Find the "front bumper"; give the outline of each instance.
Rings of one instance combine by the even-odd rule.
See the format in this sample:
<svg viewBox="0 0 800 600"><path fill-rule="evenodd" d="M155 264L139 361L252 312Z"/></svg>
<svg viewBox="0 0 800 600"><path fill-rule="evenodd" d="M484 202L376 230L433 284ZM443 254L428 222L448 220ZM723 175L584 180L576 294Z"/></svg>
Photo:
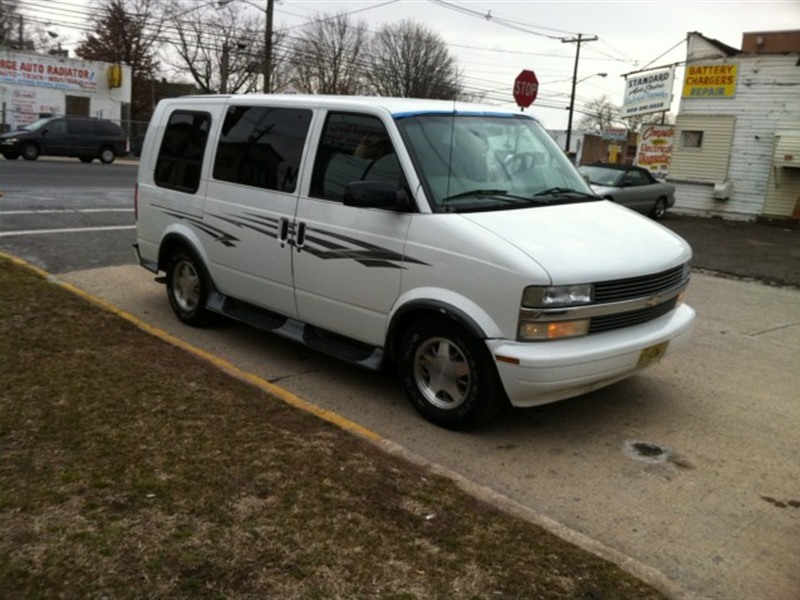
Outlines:
<svg viewBox="0 0 800 600"><path fill-rule="evenodd" d="M526 343L504 340L487 340L487 346L495 359L499 374L511 404L518 407L537 406L580 395L608 385L625 378L643 369L642 352L667 341L666 351L659 359L671 353L689 340L695 317L695 311L685 304L681 304L668 314L642 324L579 338L548 342Z"/></svg>

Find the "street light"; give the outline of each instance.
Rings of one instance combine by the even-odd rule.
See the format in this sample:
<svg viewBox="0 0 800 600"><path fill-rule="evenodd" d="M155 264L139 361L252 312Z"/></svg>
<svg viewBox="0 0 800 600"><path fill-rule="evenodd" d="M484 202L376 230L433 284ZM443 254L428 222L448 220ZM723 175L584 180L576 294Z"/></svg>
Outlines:
<svg viewBox="0 0 800 600"><path fill-rule="evenodd" d="M566 140L565 151L568 155L570 151L571 137L573 118L576 88L577 84L590 78L596 76L603 77L603 78L607 77L607 73L597 73L583 78L579 80L576 79L577 71L577 60L576 63L576 71L573 78L570 102L568 110L569 110L567 133Z"/></svg>

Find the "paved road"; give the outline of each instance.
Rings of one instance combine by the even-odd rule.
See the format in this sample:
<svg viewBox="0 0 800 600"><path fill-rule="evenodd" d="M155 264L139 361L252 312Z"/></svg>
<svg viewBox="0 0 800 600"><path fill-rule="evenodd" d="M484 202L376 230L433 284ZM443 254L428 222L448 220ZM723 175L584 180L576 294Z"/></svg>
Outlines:
<svg viewBox="0 0 800 600"><path fill-rule="evenodd" d="M251 329L229 323L207 331L181 327L169 311L163 288L132 262L132 167L63 163L67 175L53 176L52 164L0 162L0 250L21 256L149 322L375 431L423 457L625 555L633 557L665 579L669 589L686 590L680 595L719 598L800 598L800 488L797 458L800 454L797 357L800 353L800 291L696 274L688 298L700 315L691 347L636 378L580 398L539 408L512 411L484 430L467 435L444 431L426 424L410 408L393 377L361 371ZM747 225L706 230L715 224L675 218L665 224L686 229L702 267L712 268L729 257L720 247L743 248L741 268L763 273L760 263L774 268L783 282L791 283L798 265L791 260L798 239L796 230ZM8 177L8 164L18 168Z"/></svg>
<svg viewBox="0 0 800 600"><path fill-rule="evenodd" d="M88 268L134 263L133 245L135 241L134 188L137 164L122 162L106 165L96 162L85 164L75 160L6 161L0 158L0 189L3 193L0 203L0 250L24 259L52 273L59 273Z"/></svg>

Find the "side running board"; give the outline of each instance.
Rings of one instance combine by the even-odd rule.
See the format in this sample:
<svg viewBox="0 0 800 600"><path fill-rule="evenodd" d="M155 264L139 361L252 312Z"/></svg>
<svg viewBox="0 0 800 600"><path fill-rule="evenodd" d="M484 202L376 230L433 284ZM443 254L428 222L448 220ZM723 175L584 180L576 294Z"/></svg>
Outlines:
<svg viewBox="0 0 800 600"><path fill-rule="evenodd" d="M279 314L227 296L214 291L210 293L206 305L208 310L268 332L275 334L336 358L372 370L379 370L383 362L383 350Z"/></svg>

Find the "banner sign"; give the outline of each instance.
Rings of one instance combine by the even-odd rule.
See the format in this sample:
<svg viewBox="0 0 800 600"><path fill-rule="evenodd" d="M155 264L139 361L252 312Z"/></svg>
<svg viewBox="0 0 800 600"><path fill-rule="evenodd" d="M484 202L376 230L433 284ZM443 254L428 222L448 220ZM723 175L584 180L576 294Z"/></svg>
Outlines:
<svg viewBox="0 0 800 600"><path fill-rule="evenodd" d="M717 98L731 98L735 96L738 68L738 64L715 64L709 65L698 64L686 66L682 97L694 99Z"/></svg>
<svg viewBox="0 0 800 600"><path fill-rule="evenodd" d="M674 66L666 69L636 73L626 76L625 90L621 112L622 118L628 118L645 114L669 111L671 105L675 72Z"/></svg>
<svg viewBox="0 0 800 600"><path fill-rule="evenodd" d="M635 164L649 170L653 175L661 177L668 175L674 136L674 127L669 125L647 125L642 128L637 149Z"/></svg>
<svg viewBox="0 0 800 600"><path fill-rule="evenodd" d="M0 58L0 83L54 88L70 90L97 91L97 73L95 69L78 66L72 66L58 59L49 59L45 57L30 57L26 56L18 58L3 54ZM73 65L83 64L73 60Z"/></svg>

